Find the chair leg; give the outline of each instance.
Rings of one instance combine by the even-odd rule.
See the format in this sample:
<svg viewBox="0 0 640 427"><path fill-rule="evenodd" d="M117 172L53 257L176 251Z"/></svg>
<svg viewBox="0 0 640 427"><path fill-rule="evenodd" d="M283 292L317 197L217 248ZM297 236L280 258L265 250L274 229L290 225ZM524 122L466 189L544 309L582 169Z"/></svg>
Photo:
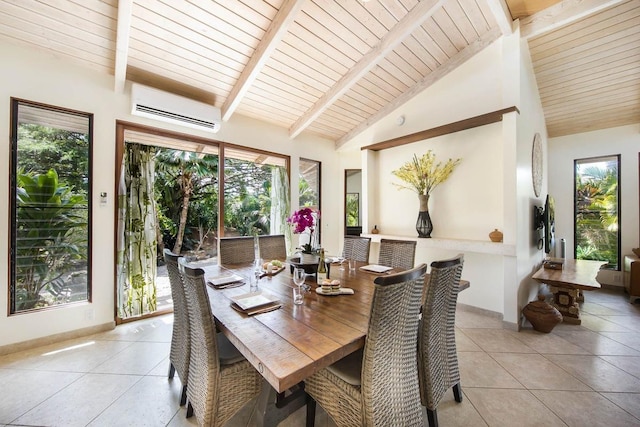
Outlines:
<svg viewBox="0 0 640 427"><path fill-rule="evenodd" d="M459 382L453 386L453 390L454 396L456 402L462 402L463 399L462 394L460 382Z"/></svg>
<svg viewBox="0 0 640 427"><path fill-rule="evenodd" d="M170 362L170 365L168 374L168 378L170 379L174 378L175 372L175 368L173 364L173 363Z"/></svg>
<svg viewBox="0 0 640 427"><path fill-rule="evenodd" d="M187 385L183 385L182 389L180 402L180 406L182 406L186 404L187 396L187 392L186 394L187 389Z"/></svg>
<svg viewBox="0 0 640 427"><path fill-rule="evenodd" d="M190 402L189 404L188 402L187 407L186 418L189 418L193 416L193 408Z"/></svg>
<svg viewBox="0 0 640 427"><path fill-rule="evenodd" d="M306 396L306 427L314 427L315 423L316 402L308 393Z"/></svg>
<svg viewBox="0 0 640 427"><path fill-rule="evenodd" d="M427 413L428 423L429 427L438 427L438 422L436 409L432 410L431 410L427 408Z"/></svg>

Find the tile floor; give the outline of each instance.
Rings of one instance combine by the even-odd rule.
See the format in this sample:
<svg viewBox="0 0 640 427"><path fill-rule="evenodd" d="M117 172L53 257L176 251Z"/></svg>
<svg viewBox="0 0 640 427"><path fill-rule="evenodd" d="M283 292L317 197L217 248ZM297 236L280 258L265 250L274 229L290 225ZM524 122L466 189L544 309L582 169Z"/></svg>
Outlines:
<svg viewBox="0 0 640 427"><path fill-rule="evenodd" d="M502 329L498 319L460 309L457 316L457 336L464 400L458 405L450 392L437 410L441 426L640 426L640 303L631 306L622 292L602 290L589 293L583 307L583 322L582 326L559 324L550 335L536 332L529 327L519 332ZM195 418L185 419L185 409L178 406L180 387L179 379L166 379L172 319L170 315L119 326L112 331L0 357L0 425L47 426L195 426ZM227 426L254 426L255 399L228 422ZM304 426L304 407L280 424L284 426ZM335 425L319 408L316 423L319 427Z"/></svg>

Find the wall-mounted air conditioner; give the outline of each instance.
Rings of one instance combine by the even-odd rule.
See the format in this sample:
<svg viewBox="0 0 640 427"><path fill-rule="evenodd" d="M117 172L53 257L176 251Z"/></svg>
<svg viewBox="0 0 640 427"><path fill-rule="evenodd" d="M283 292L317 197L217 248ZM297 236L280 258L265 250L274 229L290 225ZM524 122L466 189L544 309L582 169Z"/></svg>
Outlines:
<svg viewBox="0 0 640 427"><path fill-rule="evenodd" d="M216 133L220 129L221 123L221 112L219 108L197 101L149 87L133 83L131 91L131 97L132 109L131 114L180 125Z"/></svg>

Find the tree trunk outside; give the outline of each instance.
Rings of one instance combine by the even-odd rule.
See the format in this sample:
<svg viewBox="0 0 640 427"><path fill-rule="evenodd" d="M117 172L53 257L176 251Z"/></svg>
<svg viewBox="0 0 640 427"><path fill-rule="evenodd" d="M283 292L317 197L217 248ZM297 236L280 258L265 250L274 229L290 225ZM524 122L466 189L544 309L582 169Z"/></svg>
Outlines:
<svg viewBox="0 0 640 427"><path fill-rule="evenodd" d="M181 251L186 224L187 219L188 207L193 187L193 184L190 175L183 175L182 179L183 181L183 199L181 212L180 217L179 227L176 238L176 242L173 249L173 254L180 255Z"/></svg>

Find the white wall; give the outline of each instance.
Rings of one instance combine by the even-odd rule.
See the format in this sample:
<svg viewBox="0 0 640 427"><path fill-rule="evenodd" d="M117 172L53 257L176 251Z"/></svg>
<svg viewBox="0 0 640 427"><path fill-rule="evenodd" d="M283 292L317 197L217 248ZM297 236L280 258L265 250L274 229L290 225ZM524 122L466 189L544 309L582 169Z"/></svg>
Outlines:
<svg viewBox="0 0 640 427"><path fill-rule="evenodd" d="M541 137L544 155L543 170L547 171L547 137L544 117L527 42L518 39L520 53L518 61L510 61L520 66L514 74L519 76L519 98L518 105L520 112L516 128L515 169L514 177L516 198L515 215L510 217L515 220L516 244L516 273L514 282L505 284L505 321L519 323L521 310L530 301L535 298L539 286L530 276L538 269L544 257L543 251L538 250L533 239L533 207L542 204L547 192L548 180L544 177L540 194L537 198L533 189L531 160L534 134L539 133Z"/></svg>
<svg viewBox="0 0 640 427"><path fill-rule="evenodd" d="M91 113L94 113L94 163L93 188L94 192L93 241L94 258L92 280L93 302L34 313L11 316L0 314L0 346L107 324L114 320L114 225L115 121L119 119L238 144L292 155L292 210L297 207L298 161L299 155L322 162L322 189L343 189L343 175L332 141L304 134L293 140L288 139L287 130L241 116L236 115L215 135L130 116L128 89L125 94L114 94L114 78L70 65L48 54L1 42L0 49L3 53L3 65L0 69L0 112L0 133L9 141L10 96ZM331 250L339 249L344 223L342 216L342 199L338 197L324 197L322 201L323 244ZM8 307L8 237L4 232L0 246L0 276L0 307ZM7 142L0 149L0 170L8 171L10 147ZM0 200L8 200L8 173L1 173L0 178ZM8 209L0 209L0 229L9 230ZM108 203L104 205L99 204L98 195L103 190L109 194Z"/></svg>
<svg viewBox="0 0 640 427"><path fill-rule="evenodd" d="M561 238L566 239L566 257L574 258L574 176L574 160L609 155L621 155L620 176L620 188L621 194L620 207L621 255L631 253L631 249L640 246L639 233L639 180L640 124L626 126L554 138L549 140L549 192L554 198L556 206L556 238L558 243ZM607 274L598 278L605 283L620 286L621 282L620 275Z"/></svg>

